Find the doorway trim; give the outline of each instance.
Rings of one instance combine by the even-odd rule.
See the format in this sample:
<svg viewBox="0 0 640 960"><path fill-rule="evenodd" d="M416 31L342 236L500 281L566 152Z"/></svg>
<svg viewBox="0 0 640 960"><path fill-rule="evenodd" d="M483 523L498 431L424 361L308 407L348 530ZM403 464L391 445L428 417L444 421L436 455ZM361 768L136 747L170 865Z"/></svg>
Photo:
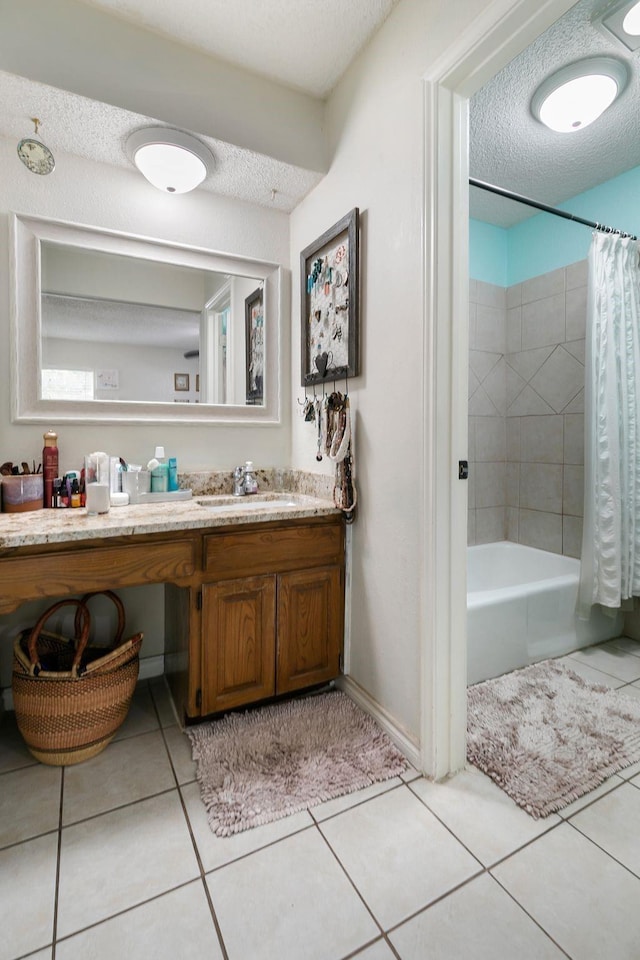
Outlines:
<svg viewBox="0 0 640 960"><path fill-rule="evenodd" d="M575 0L543 0L533 9L530 0L494 0L463 32L423 77L424 102L423 275L424 356L423 407L425 428L422 501L424 505L421 631L421 764L426 776L439 780L464 768L466 758L466 600L467 484L458 480L458 460L467 459L468 301L468 98L575 4Z"/></svg>

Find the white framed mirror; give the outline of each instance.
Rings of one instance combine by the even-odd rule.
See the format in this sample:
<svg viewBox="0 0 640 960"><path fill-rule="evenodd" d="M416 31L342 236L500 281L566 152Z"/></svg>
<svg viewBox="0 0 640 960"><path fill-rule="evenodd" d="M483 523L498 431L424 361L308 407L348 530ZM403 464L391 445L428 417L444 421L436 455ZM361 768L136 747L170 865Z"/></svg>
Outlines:
<svg viewBox="0 0 640 960"><path fill-rule="evenodd" d="M280 334L286 300L283 287L286 272L277 264L66 222L11 213L12 297L12 419L16 422L92 422L279 423L281 416L281 388Z"/></svg>

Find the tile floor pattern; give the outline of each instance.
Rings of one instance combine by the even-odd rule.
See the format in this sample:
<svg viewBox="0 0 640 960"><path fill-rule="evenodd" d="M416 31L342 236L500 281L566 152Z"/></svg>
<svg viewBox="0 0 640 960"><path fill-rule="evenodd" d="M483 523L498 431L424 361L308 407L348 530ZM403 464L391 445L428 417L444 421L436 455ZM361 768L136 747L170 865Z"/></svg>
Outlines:
<svg viewBox="0 0 640 960"><path fill-rule="evenodd" d="M345 960L511 960L639 960L640 946L640 764L630 767L557 815L534 822L486 777L471 767L443 784L430 783L414 772L226 840L211 834L200 798L188 742L176 724L164 680L140 683L129 718L107 751L87 763L62 770L33 763L9 714L0 726L0 960L114 960L131 957L141 960ZM634 697L640 696L640 644L623 638L567 657L574 669Z"/></svg>

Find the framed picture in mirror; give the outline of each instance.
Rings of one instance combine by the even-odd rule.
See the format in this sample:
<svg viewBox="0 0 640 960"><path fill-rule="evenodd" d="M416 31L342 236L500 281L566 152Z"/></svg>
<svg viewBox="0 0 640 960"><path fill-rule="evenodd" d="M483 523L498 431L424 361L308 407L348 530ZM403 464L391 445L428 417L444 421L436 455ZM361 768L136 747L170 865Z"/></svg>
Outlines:
<svg viewBox="0 0 640 960"><path fill-rule="evenodd" d="M359 209L355 208L301 252L301 382L303 386L325 381L355 377L359 371Z"/></svg>
<svg viewBox="0 0 640 960"><path fill-rule="evenodd" d="M190 378L188 373L174 373L174 389L176 392L181 391L189 391L190 387Z"/></svg>
<svg viewBox="0 0 640 960"><path fill-rule="evenodd" d="M263 290L261 285L245 299L245 318L246 370L246 402L253 405L262 403L264 394L264 323Z"/></svg>

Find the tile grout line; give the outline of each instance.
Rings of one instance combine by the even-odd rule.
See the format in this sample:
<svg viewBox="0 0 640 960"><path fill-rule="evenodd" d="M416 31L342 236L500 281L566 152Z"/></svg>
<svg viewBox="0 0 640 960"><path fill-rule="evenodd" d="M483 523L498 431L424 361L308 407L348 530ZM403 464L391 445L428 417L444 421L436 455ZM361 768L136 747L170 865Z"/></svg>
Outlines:
<svg viewBox="0 0 640 960"><path fill-rule="evenodd" d="M561 946L532 914L524 907L504 884L488 870L488 874L513 901L517 906L542 932L561 952L568 960L572 960L571 955Z"/></svg>
<svg viewBox="0 0 640 960"><path fill-rule="evenodd" d="M635 873L630 867L625 864L603 847L596 841L581 830L574 824L570 821L567 821L568 825L572 827L578 834L588 841L599 850L620 866L632 876L636 879L640 879L640 873Z"/></svg>
<svg viewBox="0 0 640 960"><path fill-rule="evenodd" d="M342 871L344 875L375 924L378 928L384 941L389 947L397 960L401 960L399 955L389 940L381 924L366 901L363 895L358 888L327 838L322 831L319 823L314 820L315 828L318 832L322 840L327 847ZM347 958L357 956L362 950L367 948L366 944L358 948L358 950L346 955ZM377 942L377 938L369 942L371 943Z"/></svg>
<svg viewBox="0 0 640 960"><path fill-rule="evenodd" d="M56 869L54 897L54 910L52 930L52 951L51 960L55 960L56 951L59 899L61 859L63 811L64 799L65 768L64 765L61 770L60 798L59 809L59 822L58 826Z"/></svg>
<svg viewBox="0 0 640 960"><path fill-rule="evenodd" d="M177 792L189 834L200 875L200 879L222 955L223 960L229 960L228 954L220 926L206 879L206 875L188 814L178 777L165 734L165 730L160 721L159 710L153 692L150 687L151 697L160 727L160 731L176 786Z"/></svg>

